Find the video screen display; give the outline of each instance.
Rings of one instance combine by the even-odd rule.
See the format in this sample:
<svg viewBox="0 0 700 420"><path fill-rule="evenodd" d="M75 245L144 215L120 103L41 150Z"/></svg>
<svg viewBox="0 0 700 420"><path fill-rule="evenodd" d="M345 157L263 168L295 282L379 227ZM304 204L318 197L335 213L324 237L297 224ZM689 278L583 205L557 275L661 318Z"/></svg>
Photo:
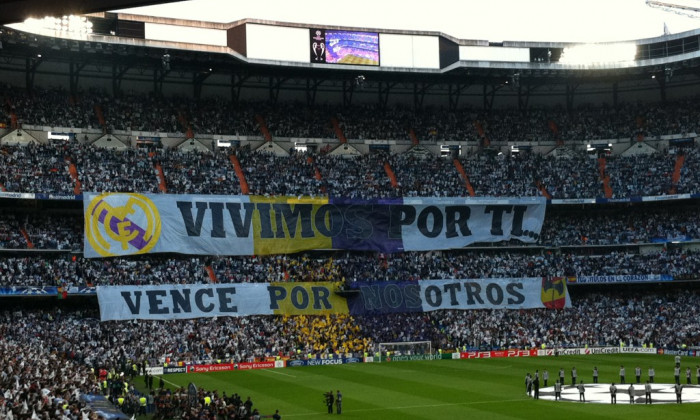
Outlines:
<svg viewBox="0 0 700 420"><path fill-rule="evenodd" d="M311 29L310 32L311 62L323 63L378 66L380 62L379 59L379 34L370 32L347 31L335 30Z"/></svg>

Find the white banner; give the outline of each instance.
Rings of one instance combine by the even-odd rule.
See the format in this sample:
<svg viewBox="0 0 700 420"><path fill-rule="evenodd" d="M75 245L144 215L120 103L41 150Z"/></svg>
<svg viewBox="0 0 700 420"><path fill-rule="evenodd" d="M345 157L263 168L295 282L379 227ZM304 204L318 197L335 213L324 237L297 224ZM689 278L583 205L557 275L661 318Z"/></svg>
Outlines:
<svg viewBox="0 0 700 420"><path fill-rule="evenodd" d="M434 197L387 200L370 200L281 196L272 198L257 196L178 195L156 194L114 193L100 194L85 192L84 197L84 255L88 258L119 256L164 252L201 255L257 255L286 254L315 249L340 249L385 252L395 252L460 248L476 242L497 242L515 239L525 243L534 243L539 237L547 204L545 198L446 198Z"/></svg>
<svg viewBox="0 0 700 420"><path fill-rule="evenodd" d="M97 293L102 321L138 319L160 320L167 319L184 319L221 316L241 316L259 314L273 314L270 304L270 298L268 290L268 283L243 283L239 284L175 285L151 286L97 286Z"/></svg>
<svg viewBox="0 0 700 420"><path fill-rule="evenodd" d="M430 311L444 309L505 309L558 308L571 307L571 302L564 278L494 278L470 280L422 280L418 282L420 286L420 297L422 301L422 311Z"/></svg>
<svg viewBox="0 0 700 420"><path fill-rule="evenodd" d="M569 348L547 349L541 349L536 352L538 356L576 355L587 355L610 354L628 353L649 354L656 354L657 350L654 348L632 347L589 347L587 348Z"/></svg>
<svg viewBox="0 0 700 420"><path fill-rule="evenodd" d="M147 367L146 369L146 373L149 375L156 376L165 374L164 373L164 368L161 366L157 367Z"/></svg>
<svg viewBox="0 0 700 420"><path fill-rule="evenodd" d="M645 347L647 348L641 347L622 347L621 349L621 353L631 353L652 354L657 354L657 349L655 348Z"/></svg>

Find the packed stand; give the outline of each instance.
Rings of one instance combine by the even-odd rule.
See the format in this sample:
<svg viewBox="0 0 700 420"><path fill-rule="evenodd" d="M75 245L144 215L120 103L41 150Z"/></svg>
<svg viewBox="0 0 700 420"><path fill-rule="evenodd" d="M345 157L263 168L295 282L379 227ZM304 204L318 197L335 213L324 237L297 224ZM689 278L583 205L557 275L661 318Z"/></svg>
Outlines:
<svg viewBox="0 0 700 420"><path fill-rule="evenodd" d="M639 294L623 291L573 293L571 307L562 309L441 311L383 315L261 316L165 321L98 322L96 312L85 310L63 312L59 309L4 310L0 312L0 359L2 363L0 390L3 396L0 411L3 417L27 418L35 414L40 418L80 418L94 416L80 400L84 394L104 394L126 411L136 414L137 398L131 392L133 385L117 371L133 375L145 370L145 366L160 366L164 363L205 363L254 361L269 357L302 358L331 357L337 354L354 354L358 356L378 350L377 344L384 342L430 341L435 349L468 349L549 348L597 346L618 346L620 342L635 346L649 345L661 348L690 348L700 346L700 294L696 289L675 288ZM195 405L185 409L180 405L184 390L167 391L161 386L157 392L146 378L146 389L150 390L145 411L155 409L157 418L171 418L176 413L195 418L204 410L233 410L230 406L253 405L215 392L200 391Z"/></svg>
<svg viewBox="0 0 700 420"><path fill-rule="evenodd" d="M315 171L314 160L311 156L304 153L292 152L290 156L281 158L267 152L241 152L238 157L242 167L251 194L270 196L279 195L302 196L316 196L323 195L322 182L315 177Z"/></svg>
<svg viewBox="0 0 700 420"><path fill-rule="evenodd" d="M100 90L81 91L71 96L65 89L35 87L32 92L6 85L0 88L0 95L4 100L3 114L9 124L10 114L15 114L20 124L66 127L184 133L191 127L197 133L260 136L261 132L255 115L262 116L273 137L336 138L330 118L336 118L348 139L407 140L412 128L420 141L477 141L485 137L491 141L522 143L542 141L573 141L602 140L614 138L636 140L668 134L686 135L699 132L700 109L695 98L659 103L622 103L618 107L582 105L569 112L563 108L494 109L490 111L466 107L453 110L437 107L426 107L418 111L401 106L357 105L348 107L314 106L291 102L274 104L242 101L237 103L218 97L195 100L185 97L165 97L129 92L116 98ZM97 108L103 114L104 127L99 120Z"/></svg>
<svg viewBox="0 0 700 420"><path fill-rule="evenodd" d="M675 207L651 208L643 207L618 209L614 211L602 209L598 211L560 211L547 214L538 243L545 246L623 245L649 243L695 241L700 240L700 227L697 222L700 212L696 207L673 206Z"/></svg>
<svg viewBox="0 0 700 420"><path fill-rule="evenodd" d="M412 252L389 254L338 252L259 257L222 257L212 260L200 257L185 257L181 258L149 256L132 258L88 259L76 256L10 257L0 259L0 286L53 286L57 287L111 285L201 284L216 281L221 283L322 281L341 282L349 285L358 281L403 281L441 279L464 279L561 276L644 275L670 275L677 279L695 279L700 271L700 254L695 251L671 248L642 254L625 249L607 250L601 255L571 252L495 250ZM208 267L215 276L212 280Z"/></svg>
<svg viewBox="0 0 700 420"><path fill-rule="evenodd" d="M128 192L157 193L159 184L155 164L159 158L160 150L132 149L121 151L114 151L83 145L72 148L74 162L78 171L78 177L82 184L83 191L102 192Z"/></svg>
<svg viewBox="0 0 700 420"><path fill-rule="evenodd" d="M442 158L414 156L407 154L394 154L386 158L396 175L401 196L420 197L452 197L469 196L464 180L460 177L452 160Z"/></svg>
<svg viewBox="0 0 700 420"><path fill-rule="evenodd" d="M97 91L92 90L72 95L66 90L62 88L45 88L37 87L31 92L7 85L0 86L0 96L3 100L3 109L7 125L10 126L11 120L10 116L14 114L19 125L31 125L72 128L99 128L99 123L94 108L106 96Z"/></svg>
<svg viewBox="0 0 700 420"><path fill-rule="evenodd" d="M380 152L362 156L348 157L336 155L329 155L318 157L317 166L322 177L322 181L327 190L327 194L332 197L338 197L364 199L381 198L392 198L398 196L398 190L392 187L390 180L385 171L384 163L389 155Z"/></svg>
<svg viewBox="0 0 700 420"><path fill-rule="evenodd" d="M613 156L606 158L605 173L610 176L610 184L613 194L612 198L624 198L634 196L655 196L668 194L671 190L672 184L672 174L675 163L675 156L660 152L648 155L620 156Z"/></svg>
<svg viewBox="0 0 700 420"><path fill-rule="evenodd" d="M700 149L695 147L685 150L684 151L684 164L681 170L679 181L676 187L677 193L681 194L688 193L699 193L698 189L700 184Z"/></svg>
<svg viewBox="0 0 700 420"><path fill-rule="evenodd" d="M549 348L619 345L620 340L630 345L653 344L657 347L679 348L684 345L691 347L700 345L700 295L696 289L672 289L640 294L619 291L599 292L571 291L571 307L557 310L547 309L512 310L497 309L479 310L445 310L422 313L406 313L363 315L307 315L291 316L275 315L162 321L98 322L96 312L67 312L40 310L2 311L0 324L5 348L25 342L27 350L38 350L41 342L44 350L53 352L57 360L70 360L93 367L119 368L128 360L145 361L151 366L162 366L163 362L176 363L248 362L270 357L301 358L345 354L361 355L383 342L431 341L435 348L534 348L544 344ZM34 334L25 334L30 327Z"/></svg>
<svg viewBox="0 0 700 420"><path fill-rule="evenodd" d="M73 250L81 248L82 240L82 217L77 216L55 215L44 214L20 215L13 213L0 214L0 248L9 249L26 249L30 248L52 250Z"/></svg>
<svg viewBox="0 0 700 420"><path fill-rule="evenodd" d="M241 194L240 183L227 152L187 152L160 148L117 151L71 142L63 144L16 146L4 146L0 155L0 183L8 192L46 193L73 195L76 184L69 172L69 164L75 164L82 191L157 193L161 191L158 164L163 170L168 193L227 194ZM238 150L237 154L252 195L306 195L373 199L407 196L467 196L469 191L451 159L434 156L392 155L382 152L350 157L324 154L317 155L295 152L283 158L269 153ZM558 158L522 153L513 156L483 152L459 159L477 197L490 196L532 197L548 194L553 198L592 198L605 196L597 160L584 153L572 152L570 156ZM673 191L672 176L675 164L675 155L657 153L647 156L617 156L607 159L606 172L610 177L613 198L641 195L665 195ZM698 193L700 182L700 155L696 148L685 150L686 157L675 192L680 193ZM393 169L398 186L394 187L385 168L385 162Z"/></svg>
<svg viewBox="0 0 700 420"><path fill-rule="evenodd" d="M212 153L208 152L169 150L165 150L158 154L158 160L162 167L166 183L167 192L171 194L205 194L228 195L241 195L240 182L227 153L219 152Z"/></svg>
<svg viewBox="0 0 700 420"><path fill-rule="evenodd" d="M673 290L673 291L643 294L619 292L586 294L580 297L572 296L572 307L559 311L540 309L521 311L487 310L459 311L452 310L430 313L434 325L449 337L445 347L458 348L463 347L489 349L514 348L540 348L543 344L548 348L598 346L618 346L620 342L633 346L651 345L655 347L676 348L700 346L700 325L698 321L700 296L697 290Z"/></svg>
<svg viewBox="0 0 700 420"><path fill-rule="evenodd" d="M15 192L38 193L70 195L74 194L74 183L69 175L67 158L69 153L62 144L38 145L33 143L23 147L5 145L0 148L0 182L6 191Z"/></svg>
<svg viewBox="0 0 700 420"><path fill-rule="evenodd" d="M89 336L83 334L89 324L80 312L64 317L51 311L21 311L13 312L5 310L0 313L0 361L2 366L0 376L0 419L27 419L31 418L48 419L83 419L83 413L91 418L97 418L80 398L85 394L99 394L99 386L87 360L84 345Z"/></svg>

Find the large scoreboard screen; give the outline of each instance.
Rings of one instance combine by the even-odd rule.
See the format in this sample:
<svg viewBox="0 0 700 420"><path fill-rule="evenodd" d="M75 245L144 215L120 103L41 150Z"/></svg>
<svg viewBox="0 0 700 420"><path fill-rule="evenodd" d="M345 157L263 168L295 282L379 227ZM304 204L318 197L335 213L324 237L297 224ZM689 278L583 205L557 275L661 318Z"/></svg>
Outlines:
<svg viewBox="0 0 700 420"><path fill-rule="evenodd" d="M380 65L379 54L379 33L338 30L310 29L310 61L313 63L323 63L376 66Z"/></svg>

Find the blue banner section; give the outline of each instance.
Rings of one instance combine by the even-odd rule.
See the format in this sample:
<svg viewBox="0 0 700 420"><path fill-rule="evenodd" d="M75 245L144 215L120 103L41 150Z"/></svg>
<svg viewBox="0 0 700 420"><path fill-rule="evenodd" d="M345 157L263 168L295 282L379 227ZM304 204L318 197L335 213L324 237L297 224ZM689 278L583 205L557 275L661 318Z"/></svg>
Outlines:
<svg viewBox="0 0 700 420"><path fill-rule="evenodd" d="M617 275L595 276L581 276L574 278L569 278L567 283L574 284L600 284L623 283L637 283L660 282L666 282L675 280L672 275L663 275L655 274L653 275Z"/></svg>
<svg viewBox="0 0 700 420"><path fill-rule="evenodd" d="M86 394L82 394L81 398L90 409L103 418L107 420L128 420L131 419L118 409L102 395Z"/></svg>
<svg viewBox="0 0 700 420"><path fill-rule="evenodd" d="M668 201L692 199L700 198L700 193L687 194L680 194L656 196L634 196L625 198L611 199L600 197L593 198L555 199L547 200L547 204L559 205L560 204L596 204L619 203L644 202L657 201ZM36 200L68 200L81 201L84 199L83 195L63 195L57 194L35 193L5 192L0 192L0 198ZM402 199L375 199L367 201L372 201L378 204L389 204L392 202L400 202ZM347 203L348 205L357 200L351 199L333 198L332 201L337 204Z"/></svg>
<svg viewBox="0 0 700 420"><path fill-rule="evenodd" d="M57 295L58 288L54 286L34 287L12 286L14 287L0 287L0 295L29 296L42 296Z"/></svg>
<svg viewBox="0 0 700 420"><path fill-rule="evenodd" d="M84 199L82 195L63 195L57 194L35 193L6 192L0 192L0 198L18 199L37 200L74 200L76 201Z"/></svg>
<svg viewBox="0 0 700 420"><path fill-rule="evenodd" d="M519 309L542 308L558 309L571 306L571 302L566 285L566 279L561 277L547 277L545 278L500 278L448 280L423 280L409 282L356 283L351 288L357 292L349 294L348 307L351 315L358 315L403 312L425 312L446 309L466 310L475 309Z"/></svg>
<svg viewBox="0 0 700 420"><path fill-rule="evenodd" d="M356 357L332 357L334 358L322 359L298 359L290 360L286 361L286 367L314 366L329 365L335 365L357 363L361 363L363 362L362 358Z"/></svg>
<svg viewBox="0 0 700 420"><path fill-rule="evenodd" d="M0 287L0 296L57 296L59 292L58 287L54 286L31 287L21 286L12 286L10 287ZM72 286L61 290L64 291L69 295L96 295L96 287L80 286Z"/></svg>
<svg viewBox="0 0 700 420"><path fill-rule="evenodd" d="M357 282L353 284L353 290L358 290L359 294L348 299L348 308L351 314L397 313L414 312L422 312L421 288L417 280L412 282Z"/></svg>
<svg viewBox="0 0 700 420"><path fill-rule="evenodd" d="M555 199L547 200L548 204L557 205L586 204L598 204L621 203L653 202L660 201L669 201L693 199L700 198L700 194L695 193L691 194L685 193L687 194L679 194L656 196L635 196L623 198L611 199L601 197L591 198L559 199Z"/></svg>

